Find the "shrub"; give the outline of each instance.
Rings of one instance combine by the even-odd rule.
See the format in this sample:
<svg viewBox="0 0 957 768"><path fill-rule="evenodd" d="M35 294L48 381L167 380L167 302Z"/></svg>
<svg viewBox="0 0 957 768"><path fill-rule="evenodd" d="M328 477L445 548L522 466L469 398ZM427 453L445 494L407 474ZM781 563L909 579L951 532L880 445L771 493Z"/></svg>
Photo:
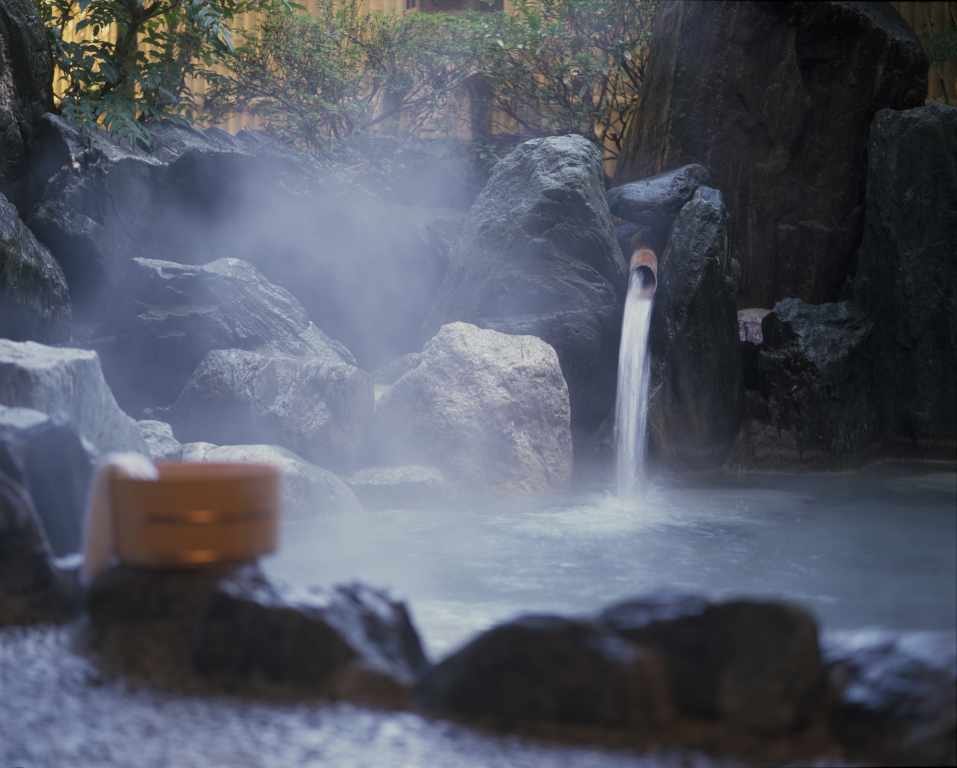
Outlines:
<svg viewBox="0 0 957 768"><path fill-rule="evenodd" d="M458 18L443 14L384 15L364 13L356 0L324 0L317 14L276 15L265 20L261 28L245 36L244 42L226 57L226 72L206 71L210 87L205 108L214 120L235 112L257 116L265 127L306 148L316 150L329 140L338 140L387 126L394 132L413 135L438 120L477 65L460 35Z"/></svg>
<svg viewBox="0 0 957 768"><path fill-rule="evenodd" d="M126 138L148 141L148 135L141 124L151 118L176 116L191 117L197 112L190 84L192 76L222 59L233 47L230 23L237 15L249 11L290 12L289 0L92 0L37 0L39 11L47 27L58 72L56 90L60 96L63 115L79 123L98 123Z"/></svg>

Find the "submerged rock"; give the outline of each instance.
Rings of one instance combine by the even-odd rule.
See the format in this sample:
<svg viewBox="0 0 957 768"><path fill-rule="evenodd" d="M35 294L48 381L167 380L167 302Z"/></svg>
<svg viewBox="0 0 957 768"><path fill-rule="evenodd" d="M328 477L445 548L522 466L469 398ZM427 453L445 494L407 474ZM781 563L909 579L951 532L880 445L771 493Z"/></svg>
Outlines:
<svg viewBox="0 0 957 768"><path fill-rule="evenodd" d="M182 454L182 445L176 438L171 427L168 423L152 420L142 420L137 423L141 434L146 445L149 457L154 461L179 461Z"/></svg>
<svg viewBox="0 0 957 768"><path fill-rule="evenodd" d="M0 406L0 468L27 493L53 552L58 556L79 552L82 544L83 524L93 469L92 458L71 426L30 409Z"/></svg>
<svg viewBox="0 0 957 768"><path fill-rule="evenodd" d="M570 394L573 427L577 439L593 432L613 408L625 277L621 256L605 196L600 154L593 143L580 136L562 136L526 141L496 165L490 181L470 211L427 327L432 334L443 324L459 320L509 333L536 335L556 350Z"/></svg>
<svg viewBox="0 0 957 768"><path fill-rule="evenodd" d="M71 310L68 290L62 270L47 250L43 247L20 219L15 207L0 193L0 337L16 340L32 340L44 342L56 342L68 339Z"/></svg>
<svg viewBox="0 0 957 768"><path fill-rule="evenodd" d="M435 467L415 465L367 467L351 475L346 481L363 503L375 506L407 505L412 506L423 503L432 503L449 500L454 494L454 490L441 471Z"/></svg>
<svg viewBox="0 0 957 768"><path fill-rule="evenodd" d="M762 322L763 345L758 350L756 371L757 383L749 399L748 413L736 451L736 461L745 464L832 463L859 460L879 436L879 422L874 401L874 383L870 374L868 351L873 325L857 308L846 302L810 306L796 299L788 299L778 303Z"/></svg>
<svg viewBox="0 0 957 768"><path fill-rule="evenodd" d="M199 267L164 261L134 258L126 271L126 277L105 318L99 345L107 374L123 404L134 411L147 406L166 405L175 399L197 366L210 351L220 349L256 350L270 353L315 358L321 363L356 363L350 352L311 324L301 304L287 291L269 282L253 265L237 259L222 259Z"/></svg>
<svg viewBox="0 0 957 768"><path fill-rule="evenodd" d="M50 347L32 342L14 342L0 339L0 404L34 409L48 414L51 418L68 422L99 451L132 451L146 453L146 446L135 422L121 410L104 378L97 353L89 350Z"/></svg>
<svg viewBox="0 0 957 768"><path fill-rule="evenodd" d="M707 169L697 164L692 164L612 188L607 193L611 214L634 225L635 229L629 233L632 240L637 236L641 240L641 244L649 247L657 253L661 253L666 246L673 222L681 208L688 202L699 187L710 185L710 175ZM628 249L626 261L632 252Z"/></svg>
<svg viewBox="0 0 957 768"><path fill-rule="evenodd" d="M182 446L181 460L189 462L233 462L264 463L274 465L281 471L283 507L287 514L297 517L311 517L317 514L353 513L362 511L362 505L348 485L333 473L306 461L292 452L278 446L264 445L235 445L219 446L208 443L187 443Z"/></svg>
<svg viewBox="0 0 957 768"><path fill-rule="evenodd" d="M896 633L876 631L834 633L825 644L830 679L837 701L831 716L831 728L851 760L875 764L892 765L952 765L957 763L957 640L952 633Z"/></svg>
<svg viewBox="0 0 957 768"><path fill-rule="evenodd" d="M626 138L617 173L622 182L640 178L688 163L701 163L711 171L713 184L724 192L734 225L731 238L742 267L742 305L768 306L789 295L814 303L836 300L849 274L862 233L868 128L875 113L884 107L906 108L923 104L927 91L928 62L919 40L889 2L804 2L744 3L673 0L663 3L655 19L640 107L642 118Z"/></svg>
<svg viewBox="0 0 957 768"><path fill-rule="evenodd" d="M329 466L348 466L357 459L372 418L374 401L371 377L347 361L331 346L324 355L299 358L229 349L212 351L200 362L173 405L163 413L183 439L235 444L265 441L282 445L312 461Z"/></svg>
<svg viewBox="0 0 957 768"><path fill-rule="evenodd" d="M917 441L957 438L957 206L957 108L935 103L905 111L881 110L872 123L868 143L868 168L864 240L860 251L854 288L855 298L875 322L875 332L872 337L873 373L883 428L890 438Z"/></svg>
<svg viewBox="0 0 957 768"><path fill-rule="evenodd" d="M427 664L421 643L405 607L382 592L360 585L295 590L269 579L253 564L238 567L162 572L118 566L104 573L91 587L88 597L89 622L84 629L85 644L106 664L121 671L168 682L198 673L225 682L234 690L254 685L260 680L296 688L314 695L371 699L377 703L396 703Z"/></svg>
<svg viewBox="0 0 957 768"><path fill-rule="evenodd" d="M396 381L377 401L373 437L382 458L389 463L426 463L440 468L453 484L475 490L505 493L540 493L563 488L573 471L568 392L554 348L533 336L512 336L460 322L444 326L423 350L419 364Z"/></svg>
<svg viewBox="0 0 957 768"><path fill-rule="evenodd" d="M655 295L649 342L652 356L652 375L648 409L649 442L652 454L666 463L693 466L721 464L731 448L738 425L741 385L735 295L727 214L721 193L709 187L700 187L678 213L667 247L659 259L658 289Z"/></svg>

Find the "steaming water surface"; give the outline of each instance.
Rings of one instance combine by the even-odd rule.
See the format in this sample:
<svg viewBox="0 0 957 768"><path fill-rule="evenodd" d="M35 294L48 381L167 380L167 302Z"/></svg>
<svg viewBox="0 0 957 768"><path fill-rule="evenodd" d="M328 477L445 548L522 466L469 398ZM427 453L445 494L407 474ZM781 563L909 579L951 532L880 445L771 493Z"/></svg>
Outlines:
<svg viewBox="0 0 957 768"><path fill-rule="evenodd" d="M288 523L281 552L268 566L276 575L297 583L325 583L358 580L386 587L407 601L432 655L440 655L495 622L525 611L591 612L612 601L653 589L691 590L717 597L744 593L790 597L810 606L827 629L869 628L954 630L957 620L957 474L929 468L881 465L853 474L782 474L650 479L643 498L626 502L606 492L585 492L569 497L513 500L496 504L459 501L435 507L377 509L352 518L322 516Z"/></svg>

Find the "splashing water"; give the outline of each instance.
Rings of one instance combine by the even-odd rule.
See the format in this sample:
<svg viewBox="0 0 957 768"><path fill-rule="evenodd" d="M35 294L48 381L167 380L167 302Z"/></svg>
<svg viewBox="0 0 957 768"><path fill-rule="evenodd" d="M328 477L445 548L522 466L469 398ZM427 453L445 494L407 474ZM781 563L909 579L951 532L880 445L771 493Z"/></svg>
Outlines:
<svg viewBox="0 0 957 768"><path fill-rule="evenodd" d="M648 349L648 341L653 302L653 295L647 295L640 270L632 270L624 312L618 371L615 430L616 435L618 492L621 497L636 496L643 477L646 440L648 384L650 377L650 355Z"/></svg>

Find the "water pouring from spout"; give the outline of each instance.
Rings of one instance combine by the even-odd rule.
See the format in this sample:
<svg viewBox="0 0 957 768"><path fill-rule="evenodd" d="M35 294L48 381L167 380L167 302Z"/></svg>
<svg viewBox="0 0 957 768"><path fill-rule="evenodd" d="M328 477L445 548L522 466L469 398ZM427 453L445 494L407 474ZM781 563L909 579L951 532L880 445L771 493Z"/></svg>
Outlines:
<svg viewBox="0 0 957 768"><path fill-rule="evenodd" d="M619 358L615 424L618 491L621 497L633 497L638 493L643 478L646 441L648 384L650 377L650 358L648 342L654 295L657 288L658 259L652 250L642 247L633 253L630 264L628 292L625 305Z"/></svg>

